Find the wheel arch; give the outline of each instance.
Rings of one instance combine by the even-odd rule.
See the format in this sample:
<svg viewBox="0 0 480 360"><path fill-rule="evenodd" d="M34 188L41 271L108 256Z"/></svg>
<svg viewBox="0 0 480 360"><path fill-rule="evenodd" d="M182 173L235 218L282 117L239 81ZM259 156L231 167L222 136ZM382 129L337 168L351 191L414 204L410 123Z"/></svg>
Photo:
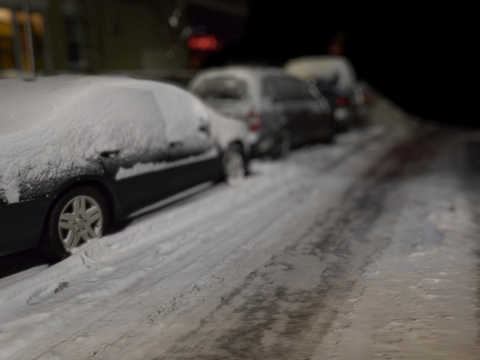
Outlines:
<svg viewBox="0 0 480 360"><path fill-rule="evenodd" d="M102 179L96 178L87 178L81 178L65 184L57 191L55 198L50 207L67 193L73 190L73 189L85 186L91 187L100 192L104 197L111 211L112 219L116 219L123 214L119 201L115 193L113 186Z"/></svg>
<svg viewBox="0 0 480 360"><path fill-rule="evenodd" d="M250 154L247 147L242 140L238 139L234 139L230 144L231 145L238 145L241 149L243 158L245 162L245 164L247 168L247 174L248 172L248 166L250 159Z"/></svg>
<svg viewBox="0 0 480 360"><path fill-rule="evenodd" d="M246 174L247 175L251 174L250 173L249 162L250 164L250 155L248 151L248 146L240 139L233 139L228 145L222 152L220 164L220 177L218 181L223 181L225 180L225 176L223 168L223 160L224 156L227 151L227 149L233 145L236 145L240 147L245 166Z"/></svg>

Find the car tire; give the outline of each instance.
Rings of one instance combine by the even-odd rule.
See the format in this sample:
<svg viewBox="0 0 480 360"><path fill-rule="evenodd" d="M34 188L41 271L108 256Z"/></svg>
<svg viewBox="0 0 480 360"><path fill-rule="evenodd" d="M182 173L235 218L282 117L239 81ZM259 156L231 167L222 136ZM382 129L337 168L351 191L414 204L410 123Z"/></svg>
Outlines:
<svg viewBox="0 0 480 360"><path fill-rule="evenodd" d="M270 151L270 155L272 159L277 160L286 158L290 152L291 146L291 134L289 130L283 127L278 133L276 137L275 141Z"/></svg>
<svg viewBox="0 0 480 360"><path fill-rule="evenodd" d="M247 165L245 157L241 147L239 144L233 144L228 147L223 156L222 161L222 176L224 181L231 185L236 185L244 180L247 173Z"/></svg>
<svg viewBox="0 0 480 360"><path fill-rule="evenodd" d="M72 250L79 246L82 242L87 241L101 237L106 231L110 223L110 213L109 208L105 199L100 192L93 188L84 186L72 190L64 195L55 203L46 220L45 229L43 236L40 243L40 249L45 256L51 261L55 262L63 260L70 255Z"/></svg>
<svg viewBox="0 0 480 360"><path fill-rule="evenodd" d="M348 132L350 125L348 123L340 122L337 121L335 127L336 133L341 134Z"/></svg>
<svg viewBox="0 0 480 360"><path fill-rule="evenodd" d="M336 132L333 125L326 127L320 131L318 137L318 141L324 144L331 144L334 142L335 138Z"/></svg>

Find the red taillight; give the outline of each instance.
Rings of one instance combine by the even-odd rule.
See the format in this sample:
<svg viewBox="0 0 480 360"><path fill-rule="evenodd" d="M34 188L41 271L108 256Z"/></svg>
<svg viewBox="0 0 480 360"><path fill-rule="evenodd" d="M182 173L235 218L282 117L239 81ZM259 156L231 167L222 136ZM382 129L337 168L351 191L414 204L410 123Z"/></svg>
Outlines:
<svg viewBox="0 0 480 360"><path fill-rule="evenodd" d="M336 99L336 105L339 107L344 107L348 106L348 98L342 96L338 96Z"/></svg>
<svg viewBox="0 0 480 360"><path fill-rule="evenodd" d="M374 98L373 94L369 93L370 92L365 92L364 96L365 100L365 103L369 104L374 102Z"/></svg>
<svg viewBox="0 0 480 360"><path fill-rule="evenodd" d="M261 129L262 125L262 118L261 114L255 113L253 113L253 112L249 114L247 121L248 126L251 132L252 131L258 131Z"/></svg>

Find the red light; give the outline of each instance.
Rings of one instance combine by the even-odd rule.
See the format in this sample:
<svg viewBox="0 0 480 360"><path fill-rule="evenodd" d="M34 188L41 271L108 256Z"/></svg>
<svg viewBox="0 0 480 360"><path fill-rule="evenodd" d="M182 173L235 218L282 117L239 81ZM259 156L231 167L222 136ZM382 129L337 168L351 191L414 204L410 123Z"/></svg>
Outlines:
<svg viewBox="0 0 480 360"><path fill-rule="evenodd" d="M188 48L192 50L209 51L217 51L219 46L217 38L213 35L202 35L200 36L194 36L189 38L187 42L187 44Z"/></svg>
<svg viewBox="0 0 480 360"><path fill-rule="evenodd" d="M346 107L348 104L348 100L347 98L342 96L338 96L336 100L336 102L337 106L342 107Z"/></svg>
<svg viewBox="0 0 480 360"><path fill-rule="evenodd" d="M374 102L375 98L374 97L371 93L367 92L366 91L364 95L365 101L365 103L369 104Z"/></svg>
<svg viewBox="0 0 480 360"><path fill-rule="evenodd" d="M251 132L252 131L258 131L261 129L263 120L261 114L255 113L254 114L253 112L249 114L247 121L248 126Z"/></svg>
<svg viewBox="0 0 480 360"><path fill-rule="evenodd" d="M336 41L334 41L330 43L328 47L328 53L331 55L342 55L344 52L344 47L343 43Z"/></svg>

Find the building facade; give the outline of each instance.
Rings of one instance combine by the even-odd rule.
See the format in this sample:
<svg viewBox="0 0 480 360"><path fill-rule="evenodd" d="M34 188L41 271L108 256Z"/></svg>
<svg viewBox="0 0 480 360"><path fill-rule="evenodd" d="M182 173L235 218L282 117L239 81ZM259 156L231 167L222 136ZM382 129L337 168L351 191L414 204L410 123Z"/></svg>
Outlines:
<svg viewBox="0 0 480 360"><path fill-rule="evenodd" d="M209 54L219 51L230 42L241 36L248 12L247 0L0 0L0 76L17 76L23 73L52 74L69 72L86 73L108 73L136 71L176 70L201 67Z"/></svg>

